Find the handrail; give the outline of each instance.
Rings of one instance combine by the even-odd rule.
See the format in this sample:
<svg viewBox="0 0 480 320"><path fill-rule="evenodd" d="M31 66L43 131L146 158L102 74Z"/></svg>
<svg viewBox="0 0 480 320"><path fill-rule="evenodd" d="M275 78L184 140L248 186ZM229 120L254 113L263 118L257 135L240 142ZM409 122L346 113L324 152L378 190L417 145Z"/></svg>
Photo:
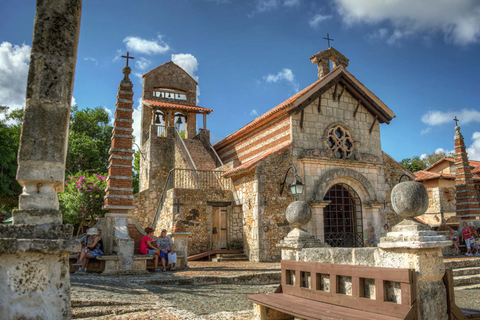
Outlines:
<svg viewBox="0 0 480 320"><path fill-rule="evenodd" d="M152 228L155 229L163 207L163 203L165 202L166 194L169 189L168 186L171 181L171 177L173 176L174 178L175 169L171 169L167 177L166 181L164 185L163 193L157 208L157 211L152 224ZM175 179L173 178L172 182L175 182Z"/></svg>
<svg viewBox="0 0 480 320"><path fill-rule="evenodd" d="M224 165L221 159L211 144L209 140L206 136L203 130L200 130L198 135L194 138L198 138L202 143L211 156L215 163L216 167L220 167Z"/></svg>
<svg viewBox="0 0 480 320"><path fill-rule="evenodd" d="M185 189L197 189L220 190L232 190L231 180L222 178L224 171L208 170L195 170L178 168L170 169L163 191L162 196L158 205L152 228L155 228L163 208L163 205L166 199L167 190L174 188Z"/></svg>
<svg viewBox="0 0 480 320"><path fill-rule="evenodd" d="M177 142L183 155L186 160L188 165L191 170L197 171L196 165L195 165L191 156L180 134L180 133L176 127L174 127L175 129L176 134L175 135L175 139ZM196 183L198 184L198 176L195 171L193 174Z"/></svg>

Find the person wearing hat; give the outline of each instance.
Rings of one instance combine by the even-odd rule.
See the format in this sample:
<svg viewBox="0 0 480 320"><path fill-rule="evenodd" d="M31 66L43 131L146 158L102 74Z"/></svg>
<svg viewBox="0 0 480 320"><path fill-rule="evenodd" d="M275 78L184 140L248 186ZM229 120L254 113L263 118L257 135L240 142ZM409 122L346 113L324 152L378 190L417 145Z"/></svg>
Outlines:
<svg viewBox="0 0 480 320"><path fill-rule="evenodd" d="M103 250L103 241L99 234L97 228L90 228L87 232L88 239L87 240L87 245L81 250L80 256L78 260L74 265L80 267L77 272L86 272L89 260L98 256L104 254Z"/></svg>

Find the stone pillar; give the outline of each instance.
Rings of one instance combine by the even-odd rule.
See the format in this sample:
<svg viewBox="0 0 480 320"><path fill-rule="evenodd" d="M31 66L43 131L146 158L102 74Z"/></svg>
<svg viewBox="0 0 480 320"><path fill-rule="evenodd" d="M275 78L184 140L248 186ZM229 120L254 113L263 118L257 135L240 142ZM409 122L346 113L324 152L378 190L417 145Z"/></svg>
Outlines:
<svg viewBox="0 0 480 320"><path fill-rule="evenodd" d="M313 200L315 201L309 201L308 203L312 209L312 218L311 222L312 226L312 232L315 237L321 241L324 242L325 237L324 232L324 208L330 204L332 200L323 201L319 201Z"/></svg>
<svg viewBox="0 0 480 320"><path fill-rule="evenodd" d="M298 253L304 248L308 248L329 247L317 239L301 227L309 222L312 216L312 212L311 209L307 203L303 201L294 201L286 208L286 219L294 229L289 232L281 241L277 246L282 249L282 260L297 260Z"/></svg>
<svg viewBox="0 0 480 320"><path fill-rule="evenodd" d="M454 138L455 144L455 176L456 198L456 217L462 220L468 220L467 222L480 219L480 206L478 194L476 190L470 165L464 142L463 136L460 132L460 127L456 125L455 129L456 133ZM461 221L460 223L460 228L462 228Z"/></svg>
<svg viewBox="0 0 480 320"><path fill-rule="evenodd" d="M57 192L63 191L70 111L75 69L80 23L82 0L77 0L37 1L34 31L26 94L26 104L18 157L17 179L23 188L19 201L19 210L13 211L13 225L0 225L0 317L7 319L70 319L70 283L68 258L70 252L80 252L80 243L72 240L73 226L62 224L62 213L58 210L59 206Z"/></svg>
<svg viewBox="0 0 480 320"><path fill-rule="evenodd" d="M128 220L131 216L130 212L135 208L133 205L133 190L132 186L133 178L133 168L132 163L134 150L132 149L133 133L132 127L133 123L132 117L133 111L133 85L129 78L131 72L131 68L127 66L122 69L124 77L120 83L117 96L114 126L112 137L109 162L107 184L104 209L108 211L105 217L105 226L104 241L106 254L116 254L119 258L119 271L133 270L134 240L130 238L128 227Z"/></svg>
<svg viewBox="0 0 480 320"><path fill-rule="evenodd" d="M391 195L393 210L405 219L391 229L393 230L387 233L386 237L381 238L378 247L382 249L381 255L393 262L399 259L398 263L414 268L416 273L416 283L418 310L418 319L422 320L433 319L448 320L446 290L442 279L445 273L442 251L442 247L451 246L451 241L446 241L444 236L439 235L428 226L420 223L412 218L423 214L427 210L429 201L427 192L424 186L418 182L408 181L396 185L392 190ZM382 263L387 264L387 260Z"/></svg>

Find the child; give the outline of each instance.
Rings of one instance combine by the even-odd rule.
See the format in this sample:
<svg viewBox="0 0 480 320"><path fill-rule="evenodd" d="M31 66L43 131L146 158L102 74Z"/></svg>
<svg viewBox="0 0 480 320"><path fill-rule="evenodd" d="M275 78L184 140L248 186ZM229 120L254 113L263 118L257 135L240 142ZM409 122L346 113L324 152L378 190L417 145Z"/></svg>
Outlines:
<svg viewBox="0 0 480 320"><path fill-rule="evenodd" d="M452 240L453 248L454 246L454 251L453 255L460 254L459 244L459 240L458 236L455 231L456 230L451 230L450 239Z"/></svg>

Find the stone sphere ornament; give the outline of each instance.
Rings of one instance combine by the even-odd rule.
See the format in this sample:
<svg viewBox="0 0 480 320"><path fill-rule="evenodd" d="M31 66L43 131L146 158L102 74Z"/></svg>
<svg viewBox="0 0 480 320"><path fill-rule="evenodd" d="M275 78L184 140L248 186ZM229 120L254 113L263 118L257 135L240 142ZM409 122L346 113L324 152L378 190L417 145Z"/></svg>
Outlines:
<svg viewBox="0 0 480 320"><path fill-rule="evenodd" d="M309 222L312 216L312 212L310 206L304 201L294 201L287 207L286 212L286 218L290 225L297 228L301 228L301 227Z"/></svg>
<svg viewBox="0 0 480 320"><path fill-rule="evenodd" d="M429 202L428 194L426 189L421 183L414 181L406 181L398 184L392 189L391 196L392 207L396 213L404 218L413 218L420 215L424 214L428 208Z"/></svg>

